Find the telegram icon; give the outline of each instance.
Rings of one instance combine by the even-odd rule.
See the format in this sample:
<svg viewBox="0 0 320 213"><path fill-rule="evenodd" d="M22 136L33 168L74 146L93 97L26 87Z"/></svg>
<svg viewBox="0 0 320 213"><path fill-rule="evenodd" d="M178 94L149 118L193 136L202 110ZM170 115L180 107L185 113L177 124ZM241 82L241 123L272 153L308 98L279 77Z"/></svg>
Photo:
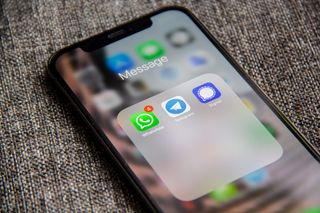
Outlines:
<svg viewBox="0 0 320 213"><path fill-rule="evenodd" d="M190 108L189 104L185 101L183 97L179 96L175 96L175 97L169 99L161 103L162 107L167 113L170 117L176 117L181 115L189 111L190 109Z"/></svg>

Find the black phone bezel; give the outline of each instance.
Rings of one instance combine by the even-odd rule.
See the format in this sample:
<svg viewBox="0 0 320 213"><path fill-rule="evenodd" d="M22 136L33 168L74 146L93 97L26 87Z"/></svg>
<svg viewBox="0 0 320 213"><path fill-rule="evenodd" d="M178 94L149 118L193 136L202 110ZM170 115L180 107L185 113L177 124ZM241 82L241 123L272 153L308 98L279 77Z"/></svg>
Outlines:
<svg viewBox="0 0 320 213"><path fill-rule="evenodd" d="M129 180L137 190L150 209L151 210L157 212L161 212L161 210L155 201L129 167L125 161L113 146L111 141L106 136L93 119L89 113L84 107L76 95L75 95L59 73L56 68L56 62L60 56L76 48L82 47L88 44L92 44L96 39L106 37L110 34L122 29L126 29L136 24L142 20L150 20L151 17L166 11L173 10L177 10L187 15L197 26L211 42L223 55L235 69L246 81L252 88L263 100L273 112L283 123L318 162L320 162L320 153L298 130L283 114L267 96L253 81L243 69L231 56L226 50L198 19L195 15L185 8L180 6L167 6L143 16L96 35L84 40L64 48L58 51L49 59L47 67L48 73L51 78L64 93L79 112L82 117L89 125L98 138L100 143L104 146ZM132 34L121 34L122 38Z"/></svg>

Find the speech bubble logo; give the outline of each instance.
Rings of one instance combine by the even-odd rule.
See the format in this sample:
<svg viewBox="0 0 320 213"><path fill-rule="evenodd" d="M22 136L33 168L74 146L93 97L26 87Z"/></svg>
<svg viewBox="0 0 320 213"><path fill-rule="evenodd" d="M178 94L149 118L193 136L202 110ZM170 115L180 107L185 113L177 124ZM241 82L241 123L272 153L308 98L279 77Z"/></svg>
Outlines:
<svg viewBox="0 0 320 213"><path fill-rule="evenodd" d="M210 82L207 82L205 83L194 88L193 88L192 92L201 103L207 103L214 100L219 98L220 96L221 98L221 92L216 88L214 84Z"/></svg>
<svg viewBox="0 0 320 213"><path fill-rule="evenodd" d="M158 119L154 114L153 112L139 112L131 116L130 119L132 123L136 128L137 130L142 131L146 131L146 130L154 127L159 124L159 120Z"/></svg>
<svg viewBox="0 0 320 213"><path fill-rule="evenodd" d="M208 87L203 87L199 89L198 93L202 100L205 101L210 99L215 96L216 92L212 88Z"/></svg>
<svg viewBox="0 0 320 213"><path fill-rule="evenodd" d="M146 127L147 127L151 126L154 120L154 119L150 114L145 113L138 115L136 118L136 122L142 130L143 129Z"/></svg>

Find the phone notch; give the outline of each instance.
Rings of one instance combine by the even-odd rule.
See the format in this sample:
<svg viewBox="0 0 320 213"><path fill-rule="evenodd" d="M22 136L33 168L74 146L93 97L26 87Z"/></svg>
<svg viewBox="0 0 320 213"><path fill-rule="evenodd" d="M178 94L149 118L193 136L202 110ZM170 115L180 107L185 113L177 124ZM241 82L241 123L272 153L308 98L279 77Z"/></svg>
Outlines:
<svg viewBox="0 0 320 213"><path fill-rule="evenodd" d="M104 32L100 34L82 42L80 46L81 49L86 52L91 52L103 47L109 44L114 42L131 35L146 29L152 26L152 20L148 16L130 22L122 25L112 30Z"/></svg>

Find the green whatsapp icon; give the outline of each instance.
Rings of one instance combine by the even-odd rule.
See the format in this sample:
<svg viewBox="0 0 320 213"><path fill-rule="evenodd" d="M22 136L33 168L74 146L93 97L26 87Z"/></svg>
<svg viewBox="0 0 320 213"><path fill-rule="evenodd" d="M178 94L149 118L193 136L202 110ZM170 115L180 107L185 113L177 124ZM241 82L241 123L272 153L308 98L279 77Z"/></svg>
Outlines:
<svg viewBox="0 0 320 213"><path fill-rule="evenodd" d="M158 119L154 114L155 113L149 112L139 112L130 116L130 120L134 126L135 126L138 131L145 131L158 125L159 124L159 120Z"/></svg>

